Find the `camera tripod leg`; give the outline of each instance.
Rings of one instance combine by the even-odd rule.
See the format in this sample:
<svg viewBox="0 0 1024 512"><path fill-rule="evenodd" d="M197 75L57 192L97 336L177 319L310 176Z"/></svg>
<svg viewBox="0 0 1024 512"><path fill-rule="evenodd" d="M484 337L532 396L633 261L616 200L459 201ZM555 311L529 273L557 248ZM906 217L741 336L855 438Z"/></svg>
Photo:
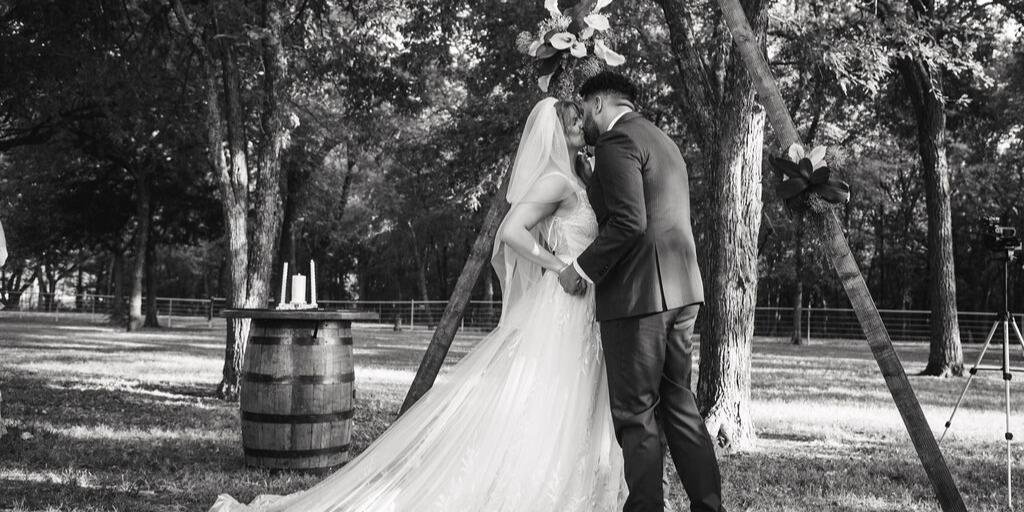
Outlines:
<svg viewBox="0 0 1024 512"><path fill-rule="evenodd" d="M950 415L945 424L945 428L938 441L941 443L951 426L954 417L959 407L963 401L973 380L977 373L979 367L1000 323L997 320L992 326L983 346L974 365L969 370L969 376L960 396L956 402Z"/></svg>
<svg viewBox="0 0 1024 512"><path fill-rule="evenodd" d="M1018 325L1015 319L1010 315L1010 321L1016 336L1018 343L1024 353L1024 338Z"/></svg>
<svg viewBox="0 0 1024 512"><path fill-rule="evenodd" d="M1010 342L1009 335L1010 327L1012 320L1008 314L1002 318L1003 331L1002 370L1004 383L1005 399L1004 403L1005 407L1005 416L1006 428L1005 432L1006 450L1006 466L1007 500L1008 505L1012 510L1011 469L1011 444L1013 436L1010 430L1010 382L1012 378L1010 363ZM1016 329L1015 322L1013 327Z"/></svg>

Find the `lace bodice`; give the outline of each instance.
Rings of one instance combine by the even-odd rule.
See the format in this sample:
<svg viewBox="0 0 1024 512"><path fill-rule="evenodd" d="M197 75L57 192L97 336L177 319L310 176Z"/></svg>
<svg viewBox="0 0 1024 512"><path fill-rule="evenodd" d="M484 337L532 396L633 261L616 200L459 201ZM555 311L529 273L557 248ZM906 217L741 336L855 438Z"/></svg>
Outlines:
<svg viewBox="0 0 1024 512"><path fill-rule="evenodd" d="M542 231L545 240L555 255L568 260L574 259L587 248L596 237L598 232L598 225L595 214L590 204L585 190L574 183L577 204L567 212L557 212L543 222Z"/></svg>

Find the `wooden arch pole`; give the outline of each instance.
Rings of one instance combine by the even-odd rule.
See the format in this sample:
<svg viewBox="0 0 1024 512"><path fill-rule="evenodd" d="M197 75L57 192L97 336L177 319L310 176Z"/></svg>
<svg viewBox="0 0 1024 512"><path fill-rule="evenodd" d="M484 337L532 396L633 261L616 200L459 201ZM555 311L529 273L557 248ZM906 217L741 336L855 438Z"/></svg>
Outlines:
<svg viewBox="0 0 1024 512"><path fill-rule="evenodd" d="M825 249L844 286L871 349L943 510L947 512L966 512L966 507L948 468L909 380L870 294L865 281L848 245L841 223L830 209L823 214L809 211L813 225L823 236ZM717 0L735 42L755 85L762 104L784 151L792 144L802 142L765 59L757 45L751 28L739 0Z"/></svg>

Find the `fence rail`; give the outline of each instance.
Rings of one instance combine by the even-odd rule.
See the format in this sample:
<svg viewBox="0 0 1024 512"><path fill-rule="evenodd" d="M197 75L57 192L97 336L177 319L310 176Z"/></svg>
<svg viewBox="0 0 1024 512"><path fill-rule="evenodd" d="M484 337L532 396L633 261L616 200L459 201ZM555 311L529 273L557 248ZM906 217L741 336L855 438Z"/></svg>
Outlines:
<svg viewBox="0 0 1024 512"><path fill-rule="evenodd" d="M6 309L0 312L0 318L47 314L59 319L61 315L87 316L97 321L109 316L114 311L114 297L109 295L62 295L24 294L16 300L6 301ZM432 329L440 321L447 303L443 301L345 301L319 300L319 306L330 309L356 309L378 313L382 323L406 329ZM829 308L805 308L800 330L806 338L839 338L858 339L864 337L853 309ZM173 326L177 317L216 319L226 306L225 298L197 299L159 297L156 301L157 315L163 325ZM922 310L879 310L881 317L892 338L897 341L928 341L930 329L930 312ZM792 335L793 327L793 309L788 307L758 307L755 311L754 335L775 337ZM466 310L462 324L465 329L490 330L497 324L501 313L501 303L496 301L471 301ZM982 343L996 317L996 313L960 311L958 317L962 342L967 343ZM1018 324L1024 323L1024 315L1016 314Z"/></svg>

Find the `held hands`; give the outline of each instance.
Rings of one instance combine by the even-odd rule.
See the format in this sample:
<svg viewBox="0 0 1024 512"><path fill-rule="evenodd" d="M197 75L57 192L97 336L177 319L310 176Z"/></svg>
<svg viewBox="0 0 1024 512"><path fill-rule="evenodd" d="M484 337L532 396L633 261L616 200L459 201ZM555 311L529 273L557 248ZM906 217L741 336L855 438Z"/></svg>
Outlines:
<svg viewBox="0 0 1024 512"><path fill-rule="evenodd" d="M569 294L577 296L582 295L587 291L587 283L579 274L571 263L565 266L559 273L558 280L564 291Z"/></svg>

